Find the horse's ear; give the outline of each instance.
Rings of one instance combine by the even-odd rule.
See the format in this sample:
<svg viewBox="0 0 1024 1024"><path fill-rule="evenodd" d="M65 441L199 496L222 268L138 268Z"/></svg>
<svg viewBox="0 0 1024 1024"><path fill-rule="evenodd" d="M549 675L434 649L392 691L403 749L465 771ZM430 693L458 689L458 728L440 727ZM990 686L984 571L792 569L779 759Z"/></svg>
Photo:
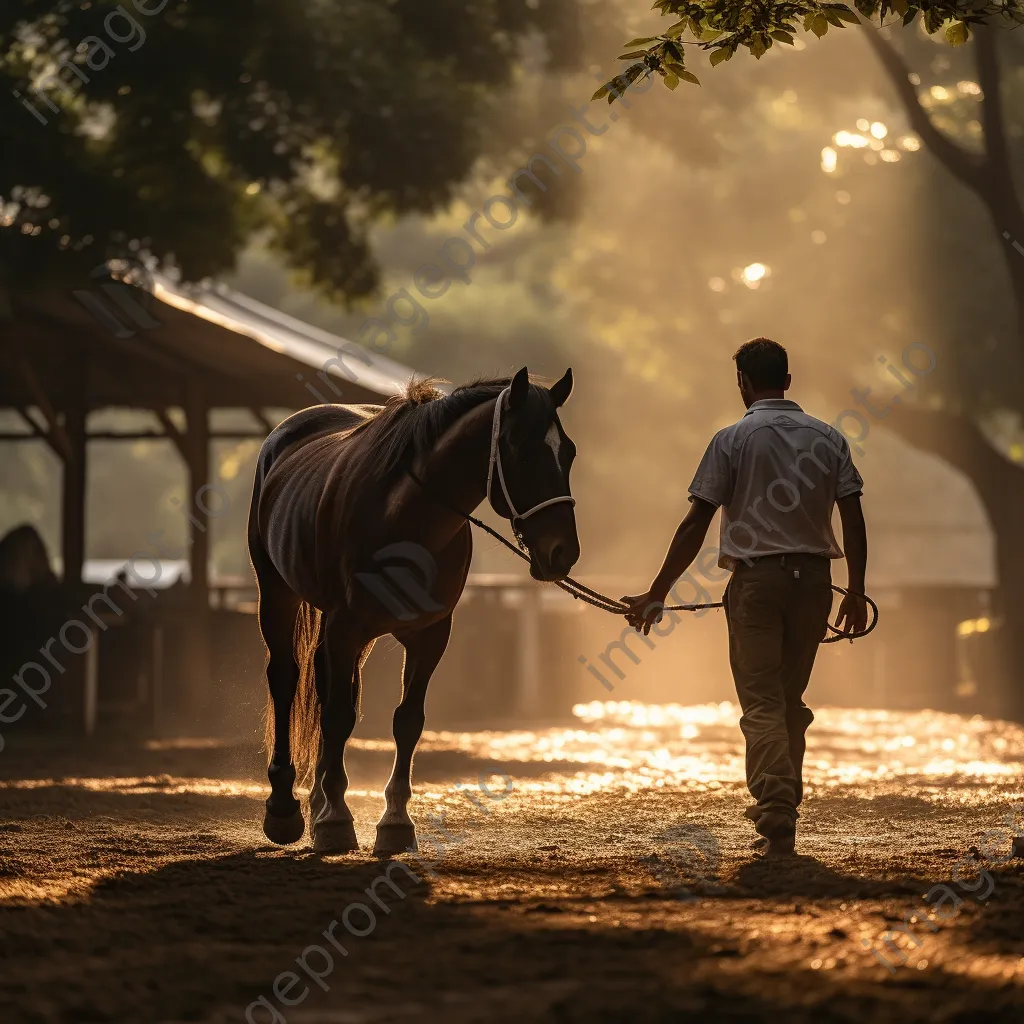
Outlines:
<svg viewBox="0 0 1024 1024"><path fill-rule="evenodd" d="M529 379L528 370L525 366L514 375L511 382L509 400L509 408L513 409L523 404L527 397L529 389Z"/></svg>
<svg viewBox="0 0 1024 1024"><path fill-rule="evenodd" d="M561 407L569 397L572 391L573 385L573 379L571 367L569 368L558 382L551 386L549 391L554 403L555 408Z"/></svg>

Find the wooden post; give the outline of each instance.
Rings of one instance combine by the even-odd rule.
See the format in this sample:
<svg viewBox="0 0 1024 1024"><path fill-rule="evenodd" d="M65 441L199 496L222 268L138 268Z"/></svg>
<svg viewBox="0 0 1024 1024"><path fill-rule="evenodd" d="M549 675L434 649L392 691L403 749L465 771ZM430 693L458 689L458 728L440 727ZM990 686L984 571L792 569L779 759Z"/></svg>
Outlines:
<svg viewBox="0 0 1024 1024"><path fill-rule="evenodd" d="M85 655L84 680L84 729L86 736L94 735L97 719L98 697L98 656L99 634L96 630L91 630L92 641Z"/></svg>
<svg viewBox="0 0 1024 1024"><path fill-rule="evenodd" d="M188 600L189 611L187 631L188 655L186 659L188 677L185 684L191 718L201 718L209 698L211 662L210 656L209 537L209 518L202 509L211 506L211 494L203 490L211 479L210 457L209 408L201 382L189 381L186 411L188 428L184 443L189 480L186 507L190 528L190 580Z"/></svg>
<svg viewBox="0 0 1024 1024"><path fill-rule="evenodd" d="M87 452L86 427L87 405L85 366L81 363L76 363L64 411L65 415L63 429L69 448L63 460L62 515L62 545L63 579L66 584L81 584L85 555L86 460Z"/></svg>
<svg viewBox="0 0 1024 1024"><path fill-rule="evenodd" d="M520 589L519 672L519 712L526 717L536 717L539 713L540 682L541 668L540 645L540 588L530 583Z"/></svg>
<svg viewBox="0 0 1024 1024"><path fill-rule="evenodd" d="M164 659L163 627L158 623L153 626L151 657L152 662L151 671L151 704L152 726L155 733L158 737L163 736L164 722L163 693L164 689L163 675Z"/></svg>

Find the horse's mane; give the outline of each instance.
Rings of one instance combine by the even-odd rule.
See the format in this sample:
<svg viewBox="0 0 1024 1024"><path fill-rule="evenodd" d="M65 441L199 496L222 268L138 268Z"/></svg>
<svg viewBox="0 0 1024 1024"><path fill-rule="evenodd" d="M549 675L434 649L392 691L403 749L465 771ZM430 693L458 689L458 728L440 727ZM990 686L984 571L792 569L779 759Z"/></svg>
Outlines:
<svg viewBox="0 0 1024 1024"><path fill-rule="evenodd" d="M385 482L404 465L408 465L416 456L430 451L444 432L463 415L480 404L495 397L510 384L511 378L479 379L456 388L447 395L437 385L445 382L435 376L411 381L403 394L389 399L379 412L358 429L361 469L379 482Z"/></svg>

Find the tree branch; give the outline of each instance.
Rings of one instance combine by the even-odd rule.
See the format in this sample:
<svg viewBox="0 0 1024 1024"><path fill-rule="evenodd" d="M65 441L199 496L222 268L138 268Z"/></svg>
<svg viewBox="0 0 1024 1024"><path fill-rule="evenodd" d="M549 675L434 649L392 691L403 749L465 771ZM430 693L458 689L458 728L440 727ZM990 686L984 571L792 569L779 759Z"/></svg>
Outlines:
<svg viewBox="0 0 1024 1024"><path fill-rule="evenodd" d="M943 134L932 122L927 112L920 104L915 86L909 81L909 71L901 56L882 39L877 28L866 24L865 29L867 41L881 62L906 110L911 126L921 138L924 144L953 175L983 198L985 194L985 182L982 159L969 152Z"/></svg>

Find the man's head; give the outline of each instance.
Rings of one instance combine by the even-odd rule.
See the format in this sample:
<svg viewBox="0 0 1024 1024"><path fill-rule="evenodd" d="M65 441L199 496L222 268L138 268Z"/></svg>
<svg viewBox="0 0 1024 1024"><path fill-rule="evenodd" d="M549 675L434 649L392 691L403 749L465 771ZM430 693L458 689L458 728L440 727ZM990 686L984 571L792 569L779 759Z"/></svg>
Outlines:
<svg viewBox="0 0 1024 1024"><path fill-rule="evenodd" d="M737 368L737 381L745 407L749 408L755 401L771 398L782 398L792 382L788 369L788 355L783 346L767 338L759 337L743 344L734 355Z"/></svg>

